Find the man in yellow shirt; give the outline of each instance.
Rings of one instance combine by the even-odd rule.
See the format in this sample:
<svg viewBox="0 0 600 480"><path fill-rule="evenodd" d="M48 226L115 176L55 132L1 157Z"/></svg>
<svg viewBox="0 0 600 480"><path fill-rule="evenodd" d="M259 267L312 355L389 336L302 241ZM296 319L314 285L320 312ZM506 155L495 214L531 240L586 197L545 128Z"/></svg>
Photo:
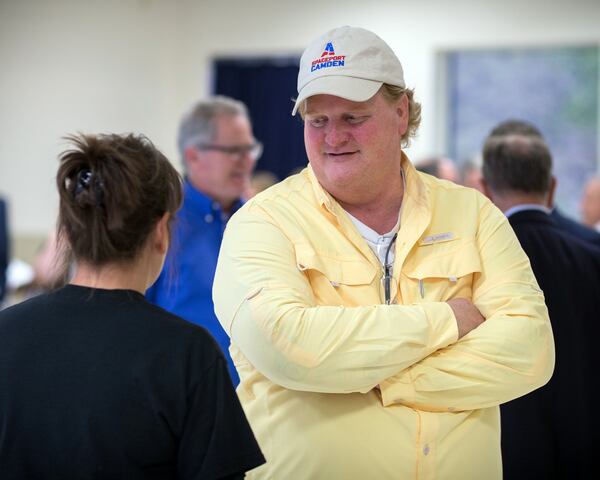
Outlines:
<svg viewBox="0 0 600 480"><path fill-rule="evenodd" d="M546 306L528 261L504 216L481 193L417 172L402 150L419 125L421 108L405 85L401 64L387 44L370 31L343 26L326 33L308 47L301 58L296 106L305 121L305 143L310 164L307 169L254 197L228 223L218 263L213 292L217 316L232 340L231 352L240 376L239 396L268 463L248 474L249 478L282 479L501 479L499 404L530 392L548 381L554 366L554 347Z"/></svg>

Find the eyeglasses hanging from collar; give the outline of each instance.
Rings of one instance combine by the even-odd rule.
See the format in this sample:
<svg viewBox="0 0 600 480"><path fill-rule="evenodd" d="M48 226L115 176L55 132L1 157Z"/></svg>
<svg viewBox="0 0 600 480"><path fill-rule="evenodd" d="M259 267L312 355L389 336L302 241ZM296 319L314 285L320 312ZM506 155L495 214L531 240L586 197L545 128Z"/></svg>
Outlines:
<svg viewBox="0 0 600 480"><path fill-rule="evenodd" d="M391 294L391 288L393 280L392 269L393 265L389 261L389 254L392 247L395 243L398 235L397 231L392 238L386 250L383 267L384 271L384 275L382 279L383 285L384 294L384 298L385 304L389 305L392 301Z"/></svg>

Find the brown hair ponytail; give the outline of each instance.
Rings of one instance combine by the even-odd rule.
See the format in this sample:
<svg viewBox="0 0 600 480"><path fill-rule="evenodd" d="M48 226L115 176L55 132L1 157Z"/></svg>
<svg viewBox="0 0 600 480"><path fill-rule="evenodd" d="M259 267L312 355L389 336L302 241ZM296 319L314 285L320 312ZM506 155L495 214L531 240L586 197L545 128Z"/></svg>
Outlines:
<svg viewBox="0 0 600 480"><path fill-rule="evenodd" d="M74 258L97 266L110 262L132 260L139 252L157 221L167 212L174 216L182 201L181 178L165 156L144 136L131 134L125 135L108 134L104 135L80 135L66 137L73 147L61 153L57 181L60 200L58 226L59 238L66 239Z"/></svg>

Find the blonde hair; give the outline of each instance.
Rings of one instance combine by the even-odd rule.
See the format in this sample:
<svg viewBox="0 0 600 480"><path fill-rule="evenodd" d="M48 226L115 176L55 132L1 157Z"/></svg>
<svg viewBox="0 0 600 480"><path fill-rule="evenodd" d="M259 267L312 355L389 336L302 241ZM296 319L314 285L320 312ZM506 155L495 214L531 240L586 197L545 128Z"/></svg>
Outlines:
<svg viewBox="0 0 600 480"><path fill-rule="evenodd" d="M384 84L380 90L385 99L392 103L398 100L403 95L407 96L409 103L409 113L408 126L406 131L401 138L401 145L405 148L409 146L411 139L415 137L421 121L421 104L414 99L414 89L387 84Z"/></svg>

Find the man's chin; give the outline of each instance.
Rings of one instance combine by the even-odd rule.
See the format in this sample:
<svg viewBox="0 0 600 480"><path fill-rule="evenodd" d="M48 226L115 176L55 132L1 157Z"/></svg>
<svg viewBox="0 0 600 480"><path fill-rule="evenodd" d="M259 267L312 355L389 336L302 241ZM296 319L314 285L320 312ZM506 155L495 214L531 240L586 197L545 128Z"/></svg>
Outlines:
<svg viewBox="0 0 600 480"><path fill-rule="evenodd" d="M233 202L239 199L244 196L244 193L248 190L249 183L241 183L233 182L228 185L228 187L224 189L222 195L227 197L231 202Z"/></svg>

